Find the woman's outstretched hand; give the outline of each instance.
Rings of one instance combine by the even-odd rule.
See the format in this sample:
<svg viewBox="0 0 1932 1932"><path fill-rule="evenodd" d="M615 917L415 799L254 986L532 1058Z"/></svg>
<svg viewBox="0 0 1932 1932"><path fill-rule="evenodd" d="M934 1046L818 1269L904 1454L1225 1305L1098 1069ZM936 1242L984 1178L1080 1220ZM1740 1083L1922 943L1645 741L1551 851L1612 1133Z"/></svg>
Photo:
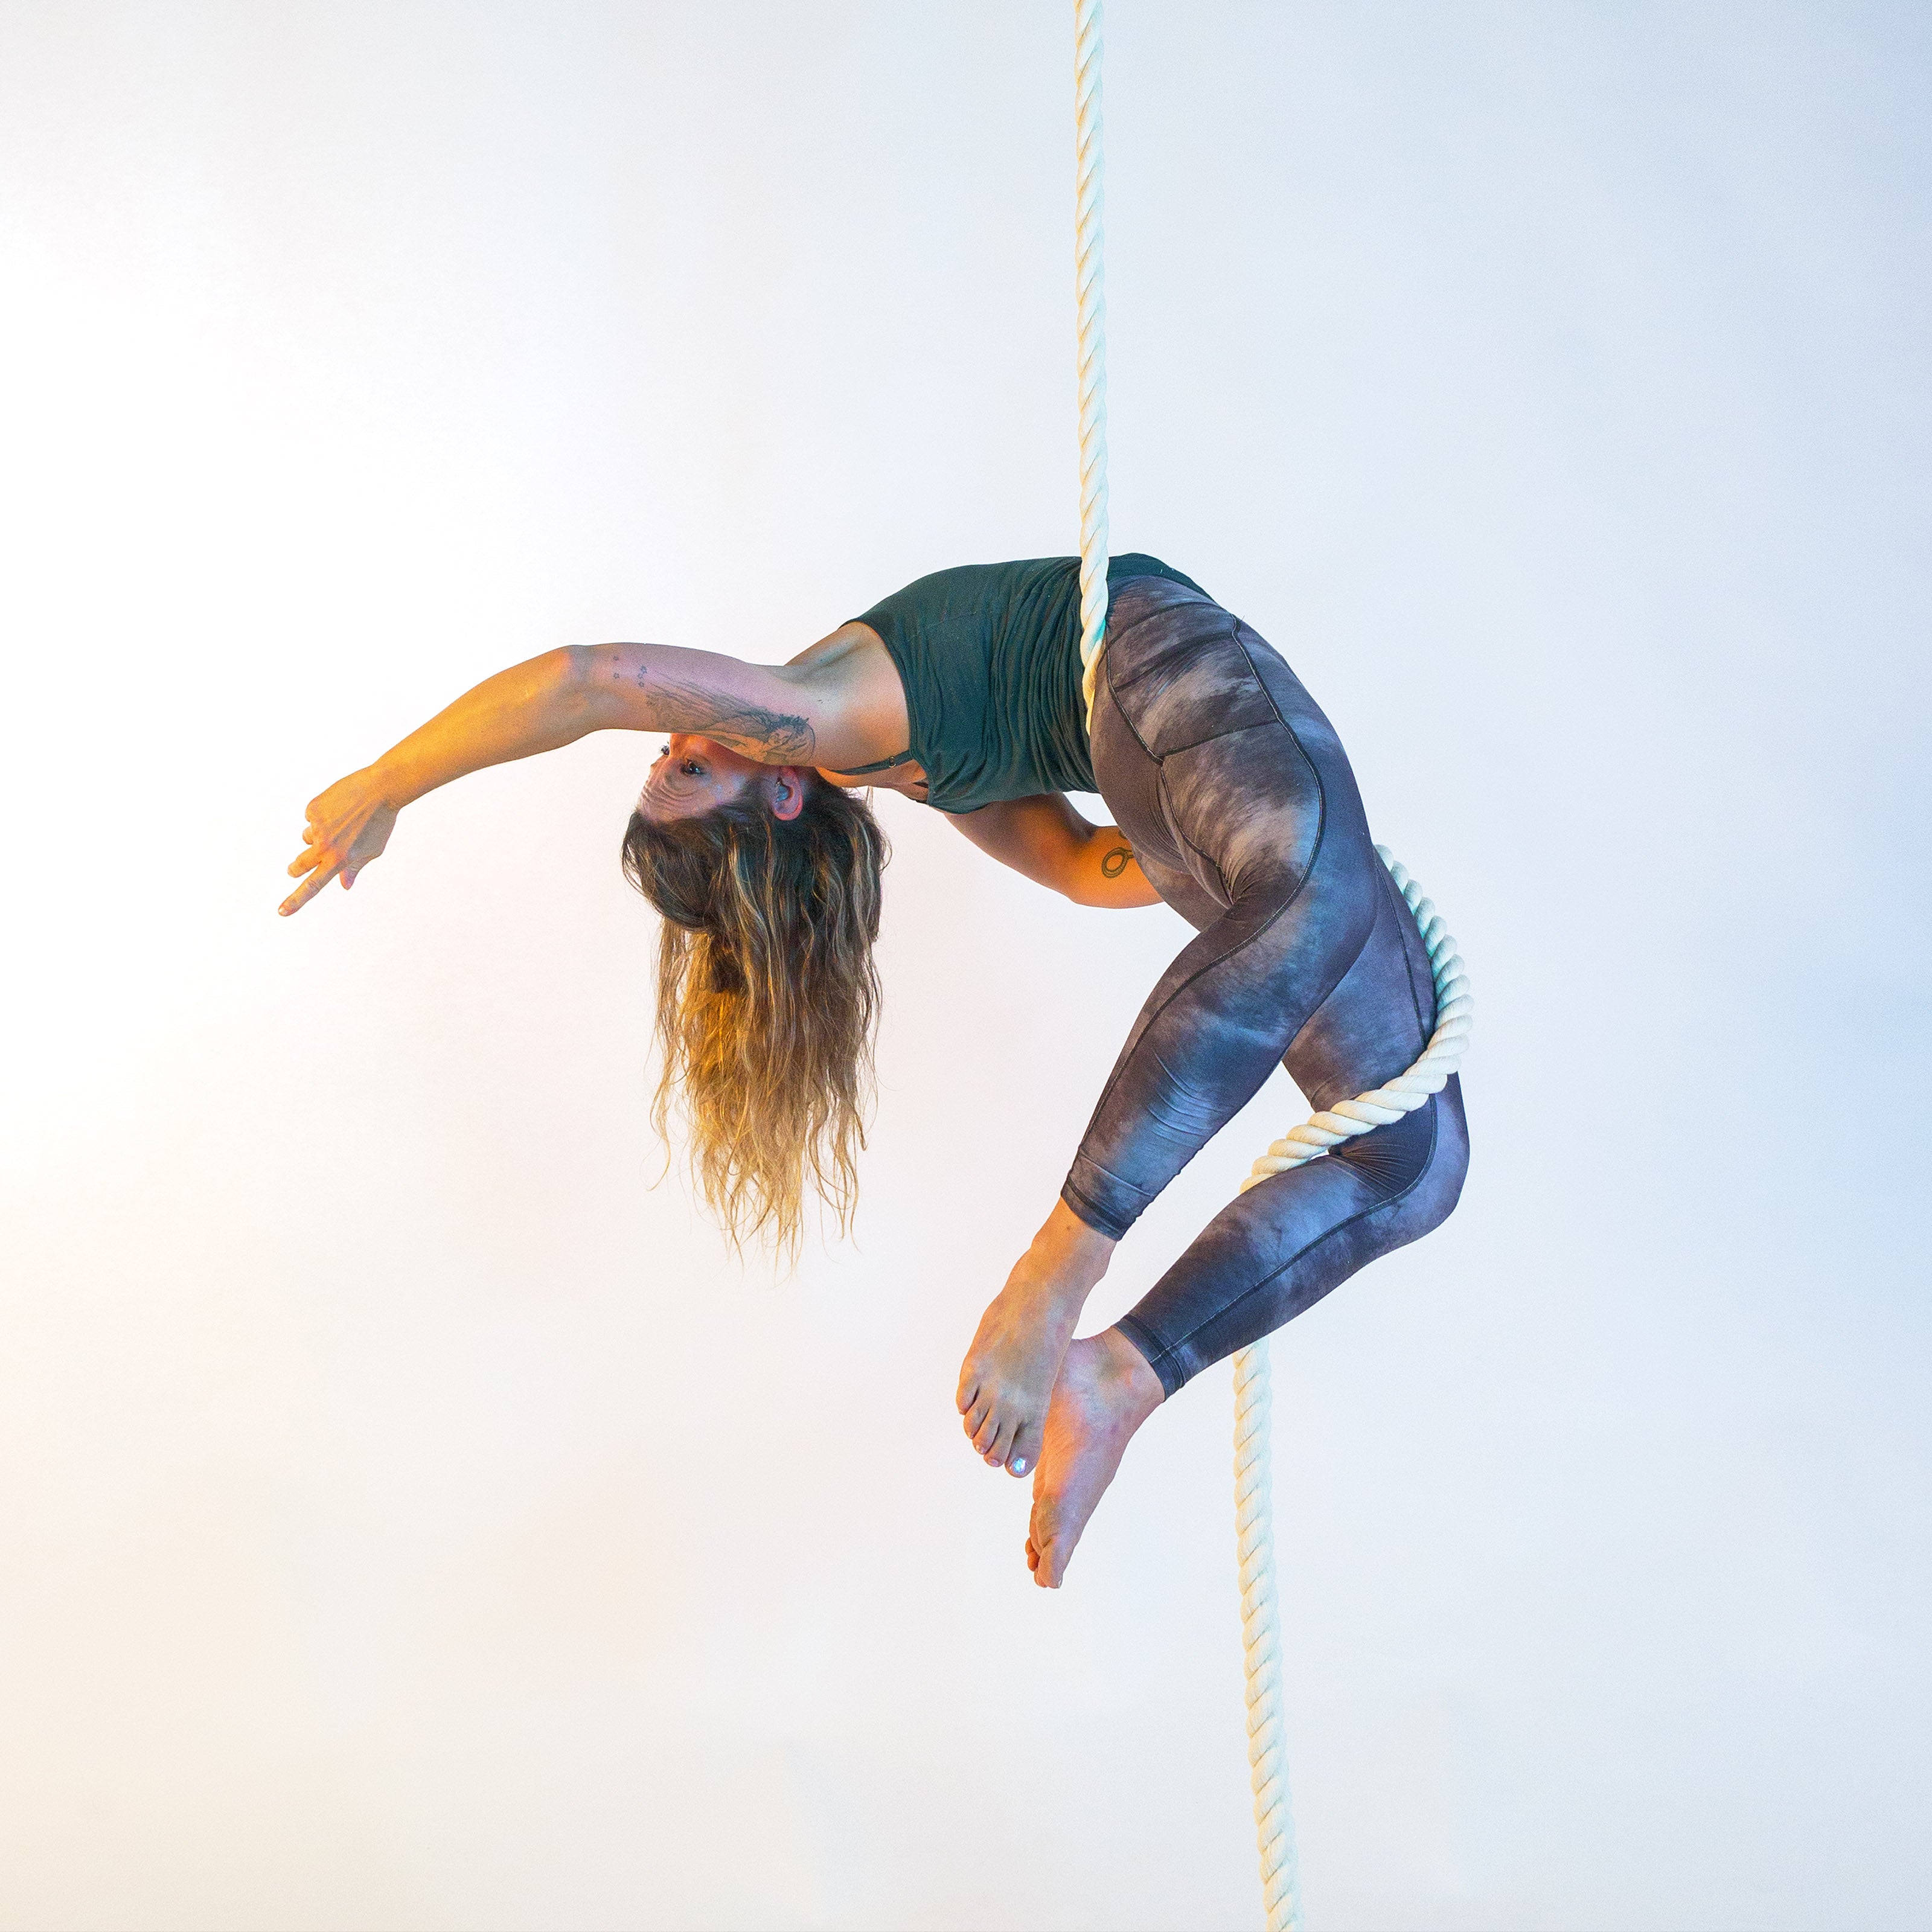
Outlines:
<svg viewBox="0 0 1932 1932"><path fill-rule="evenodd" d="M397 808L389 803L373 769L367 768L338 781L308 805L304 835L305 849L287 868L290 874L302 878L302 884L278 908L282 916L297 910L339 874L346 890L363 868L382 853L397 818Z"/></svg>

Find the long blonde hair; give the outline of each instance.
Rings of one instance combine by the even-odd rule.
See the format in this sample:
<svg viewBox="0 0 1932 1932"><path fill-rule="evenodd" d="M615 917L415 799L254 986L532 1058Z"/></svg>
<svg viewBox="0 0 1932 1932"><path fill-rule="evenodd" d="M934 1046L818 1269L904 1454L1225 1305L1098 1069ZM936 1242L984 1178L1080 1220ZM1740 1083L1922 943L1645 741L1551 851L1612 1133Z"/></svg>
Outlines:
<svg viewBox="0 0 1932 1932"><path fill-rule="evenodd" d="M782 821L760 800L737 800L700 815L656 822L634 813L622 840L625 874L663 915L655 1014L661 1062L652 1115L657 1132L669 1142L674 1112L683 1118L693 1182L735 1246L764 1241L794 1257L800 1241L806 1178L848 1231L856 1199L857 1165L872 1088L880 987L873 958L888 846L865 799L812 778L798 816Z"/></svg>

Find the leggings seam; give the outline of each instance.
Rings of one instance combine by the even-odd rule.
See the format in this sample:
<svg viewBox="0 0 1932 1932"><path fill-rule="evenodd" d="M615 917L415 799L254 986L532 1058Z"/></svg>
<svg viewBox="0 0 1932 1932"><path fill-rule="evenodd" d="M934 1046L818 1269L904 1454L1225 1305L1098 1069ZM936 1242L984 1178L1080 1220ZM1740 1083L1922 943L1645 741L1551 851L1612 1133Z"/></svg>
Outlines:
<svg viewBox="0 0 1932 1932"><path fill-rule="evenodd" d="M1168 1352L1162 1348L1157 1339L1145 1324L1130 1312L1122 1316L1114 1324L1115 1330L1124 1334L1148 1364L1162 1385L1164 1400L1171 1397L1183 1384L1184 1378L1173 1374Z"/></svg>
<svg viewBox="0 0 1932 1932"><path fill-rule="evenodd" d="M1158 774L1161 763L1148 746L1121 701L1114 680L1112 665L1103 655L1102 668L1106 682L1107 694L1116 712L1143 754L1155 766Z"/></svg>
<svg viewBox="0 0 1932 1932"><path fill-rule="evenodd" d="M1115 1241L1123 1238L1124 1230L1116 1233L1114 1217L1108 1215L1076 1185L1070 1173L1062 1186L1062 1198L1071 1193L1075 1201L1068 1204L1090 1228Z"/></svg>
<svg viewBox="0 0 1932 1932"><path fill-rule="evenodd" d="M1172 746L1156 762L1164 763L1166 760L1207 745L1218 743L1226 738L1278 725L1288 731L1298 752L1305 759L1306 754L1295 738L1292 728L1277 713L1273 718L1257 720L1251 723L1231 725L1188 742Z"/></svg>
<svg viewBox="0 0 1932 1932"><path fill-rule="evenodd" d="M1233 639L1250 668L1250 674L1275 716L1295 745L1298 752L1314 770L1314 761L1310 758L1289 721L1284 716L1241 636L1241 625L1238 619L1234 626Z"/></svg>

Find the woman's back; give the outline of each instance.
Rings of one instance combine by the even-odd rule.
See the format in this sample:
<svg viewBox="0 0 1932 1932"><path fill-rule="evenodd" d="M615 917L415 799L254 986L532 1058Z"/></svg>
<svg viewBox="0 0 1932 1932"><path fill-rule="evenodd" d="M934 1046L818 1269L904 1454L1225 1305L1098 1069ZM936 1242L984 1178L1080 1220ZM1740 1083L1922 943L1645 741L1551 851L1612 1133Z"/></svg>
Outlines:
<svg viewBox="0 0 1932 1932"><path fill-rule="evenodd" d="M952 568L918 579L853 620L877 633L892 659L904 687L910 727L909 756L925 769L929 803L951 813L965 813L994 802L1046 793L1096 790L1080 683L1078 559L1054 557ZM1130 553L1111 560L1109 590L1137 578L1164 578L1198 590L1187 578L1151 556Z"/></svg>

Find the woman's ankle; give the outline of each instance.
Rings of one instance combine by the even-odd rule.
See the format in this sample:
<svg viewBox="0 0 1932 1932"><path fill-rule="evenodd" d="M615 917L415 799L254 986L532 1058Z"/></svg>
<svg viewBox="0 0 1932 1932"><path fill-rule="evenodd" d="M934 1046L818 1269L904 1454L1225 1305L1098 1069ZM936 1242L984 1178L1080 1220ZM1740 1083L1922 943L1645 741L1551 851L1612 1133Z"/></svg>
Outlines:
<svg viewBox="0 0 1932 1932"><path fill-rule="evenodd" d="M1070 1289L1076 1284L1081 1300L1106 1275L1116 1242L1088 1226L1061 1202L1057 1202L1031 1244L1030 1254L1042 1272Z"/></svg>

